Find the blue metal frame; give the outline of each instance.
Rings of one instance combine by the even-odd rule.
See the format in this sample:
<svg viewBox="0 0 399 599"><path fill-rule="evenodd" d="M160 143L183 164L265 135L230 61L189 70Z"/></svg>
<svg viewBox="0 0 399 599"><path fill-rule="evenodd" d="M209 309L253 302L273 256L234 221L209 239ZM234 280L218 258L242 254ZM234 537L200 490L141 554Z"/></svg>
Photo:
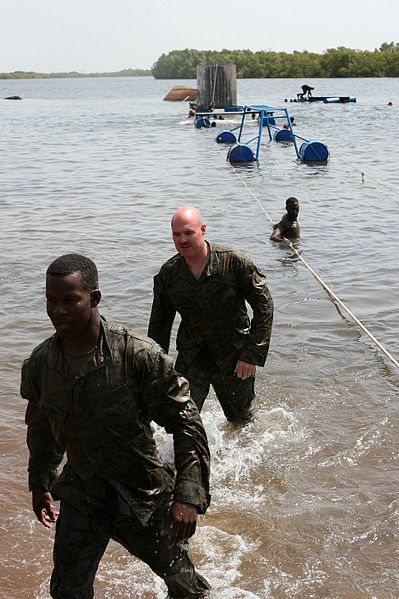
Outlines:
<svg viewBox="0 0 399 599"><path fill-rule="evenodd" d="M283 119L287 124L286 130L290 132L290 141L292 141L295 149L296 155L299 160L303 159L298 148L297 139L307 143L314 143L303 137L294 133L289 113L287 108L278 107L269 105L262 105L253 104L244 106L242 110L229 112L229 114L239 114L242 116L240 124L227 131L233 132L239 129L237 141L235 145L239 144L247 146L252 153L254 160L258 161L259 157L263 128L267 128L270 142L273 139L272 130L280 131L283 129L270 121L274 121ZM245 141L243 139L245 119L249 116L255 114L259 115L258 134ZM206 112L202 112L200 116L208 116L218 114L226 114L226 112L218 113L211 111ZM256 140L256 149L255 151L248 145Z"/></svg>
<svg viewBox="0 0 399 599"><path fill-rule="evenodd" d="M272 137L271 129L278 130L281 128L269 123L268 117L271 117L276 120L278 119L282 119L286 120L289 129L291 133L292 139L297 157L300 158L298 146L296 140L297 136L300 139L305 139L294 134L289 113L287 108L284 108L267 105L249 105L244 107L244 112L242 118L238 140L240 143L243 132L246 115L255 113L259 114L259 124L258 135L248 140L244 143L248 144L256 140L257 142L256 150L254 153L255 160L258 160L262 135L264 125L265 121L270 141Z"/></svg>

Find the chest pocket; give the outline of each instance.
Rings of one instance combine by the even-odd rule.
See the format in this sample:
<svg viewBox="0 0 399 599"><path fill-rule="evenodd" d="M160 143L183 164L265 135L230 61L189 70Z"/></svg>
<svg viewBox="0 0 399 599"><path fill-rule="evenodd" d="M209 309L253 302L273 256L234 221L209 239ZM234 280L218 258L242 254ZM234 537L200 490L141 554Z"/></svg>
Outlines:
<svg viewBox="0 0 399 599"><path fill-rule="evenodd" d="M222 310L228 313L232 310L236 309L238 300L238 292L235 280L229 277L217 275L209 277L202 282L199 296L200 300L206 305L207 309L214 308L219 312Z"/></svg>
<svg viewBox="0 0 399 599"><path fill-rule="evenodd" d="M101 398L95 411L95 418L100 425L112 436L124 439L134 439L142 435L142 419L140 415L139 407L136 402L133 395L126 384L123 384L109 391L107 395Z"/></svg>
<svg viewBox="0 0 399 599"><path fill-rule="evenodd" d="M73 380L64 381L60 385L60 375L52 370L49 370L47 373L42 385L42 394L38 403L38 407L43 414L48 417L50 422L55 423L59 426L63 425L66 419L67 415L69 400L71 396L73 384Z"/></svg>
<svg viewBox="0 0 399 599"><path fill-rule="evenodd" d="M231 309L236 309L239 296L236 282L234 277L224 276L217 274L203 278L189 286L185 287L183 285L177 284L169 289L169 297L176 310L183 316L195 317L197 311L201 312L204 311L208 312L213 310L230 312Z"/></svg>
<svg viewBox="0 0 399 599"><path fill-rule="evenodd" d="M113 417L117 414L121 413L125 417L127 417L134 412L135 402L129 389L126 384L123 384L107 392L109 393L101 398L99 409L100 409L100 415L105 418L109 417Z"/></svg>

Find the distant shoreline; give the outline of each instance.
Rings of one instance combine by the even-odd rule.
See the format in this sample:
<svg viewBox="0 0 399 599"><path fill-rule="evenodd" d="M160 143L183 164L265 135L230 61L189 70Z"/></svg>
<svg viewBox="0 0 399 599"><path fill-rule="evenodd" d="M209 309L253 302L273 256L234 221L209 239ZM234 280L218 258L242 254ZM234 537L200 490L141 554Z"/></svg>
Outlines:
<svg viewBox="0 0 399 599"><path fill-rule="evenodd" d="M303 51L286 52L239 50L205 51L193 49L173 50L167 54L163 53L150 69L137 69L129 68L114 72L82 73L78 71L45 73L29 71L16 71L8 73L0 73L0 80L22 79L83 78L110 77L127 77L150 76L160 80L196 79L198 65L217 65L232 64L236 65L236 79L247 78L265 79L280 78L298 78L303 79L326 78L350 78L399 77L399 43L391 42L383 42L379 48L373 51L352 49L344 47L330 48L322 53Z"/></svg>
<svg viewBox="0 0 399 599"><path fill-rule="evenodd" d="M115 72L87 73L81 73L76 71L66 72L44 73L29 71L15 71L7 73L0 73L0 80L26 79L42 79L65 78L85 78L108 77L129 77L152 76L152 73L150 69L132 69L130 68Z"/></svg>

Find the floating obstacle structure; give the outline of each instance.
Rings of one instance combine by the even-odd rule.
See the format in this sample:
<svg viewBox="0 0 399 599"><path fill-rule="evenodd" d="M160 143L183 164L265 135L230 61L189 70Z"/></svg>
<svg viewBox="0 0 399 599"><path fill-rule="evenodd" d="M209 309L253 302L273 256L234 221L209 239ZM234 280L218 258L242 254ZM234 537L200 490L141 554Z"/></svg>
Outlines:
<svg viewBox="0 0 399 599"><path fill-rule="evenodd" d="M327 162L329 155L328 149L322 142L309 140L295 134L293 130L293 122L286 108L263 105L257 105L237 106L236 76L236 65L198 65L197 70L197 79L198 97L196 102L190 101L189 115L194 117L194 126L198 129L215 127L218 119L224 119L224 115L241 115L241 123L231 129L222 132L217 136L216 142L230 145L227 158L232 162L249 162L258 161L263 130L266 127L270 139L279 142L291 142L294 146L297 158L305 162ZM258 130L257 134L243 141L246 121L250 115L253 120L258 116ZM302 140L302 144L299 148L297 140ZM278 121L283 126L277 127ZM255 143L255 150L250 146Z"/></svg>
<svg viewBox="0 0 399 599"><path fill-rule="evenodd" d="M226 114L235 114L241 116L241 122L237 126L219 133L216 138L217 142L231 145L226 158L232 162L240 162L244 163L258 161L263 131L266 127L270 141L283 142L289 142L293 144L298 159L304 162L327 162L329 155L328 147L321 142L307 139L294 133L293 128L293 121L289 114L288 109L267 105L248 105L241 107L233 107L238 110L230 110L222 112L200 110L195 116L194 123L197 128L211 127L210 115L214 118ZM245 125L250 118L253 122L258 116L258 129L256 134L244 141ZM302 142L299 147L297 139ZM279 121L281 126L276 125Z"/></svg>
<svg viewBox="0 0 399 599"><path fill-rule="evenodd" d="M290 99L290 102L296 102L300 103L305 102L319 102L327 104L338 103L352 103L357 102L356 97L352 96L313 96L301 97L299 94L298 97L294 99Z"/></svg>
<svg viewBox="0 0 399 599"><path fill-rule="evenodd" d="M233 106L237 104L236 64L223 65L217 64L215 65L197 65L197 72L198 105L215 108L220 108L228 106Z"/></svg>
<svg viewBox="0 0 399 599"><path fill-rule="evenodd" d="M191 87L180 85L182 86L173 86L163 99L165 101L193 101L197 99L198 95L197 89Z"/></svg>

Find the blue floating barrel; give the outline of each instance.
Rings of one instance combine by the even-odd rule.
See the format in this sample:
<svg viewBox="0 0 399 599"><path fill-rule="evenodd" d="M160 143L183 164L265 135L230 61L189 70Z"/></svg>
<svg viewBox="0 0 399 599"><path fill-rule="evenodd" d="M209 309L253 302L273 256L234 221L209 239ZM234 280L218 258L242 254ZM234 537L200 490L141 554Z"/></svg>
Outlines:
<svg viewBox="0 0 399 599"><path fill-rule="evenodd" d="M230 131L226 130L217 135L216 140L219 143L228 143L226 144L232 143L236 143L237 141L235 134Z"/></svg>
<svg viewBox="0 0 399 599"><path fill-rule="evenodd" d="M195 121L195 126L196 128L209 127L211 126L209 118L206 116L199 116Z"/></svg>
<svg viewBox="0 0 399 599"><path fill-rule="evenodd" d="M299 150L299 155L301 159L305 162L310 162L315 161L326 162L329 156L329 152L327 146L320 142L316 141L307 141L302 144Z"/></svg>
<svg viewBox="0 0 399 599"><path fill-rule="evenodd" d="M278 142L283 142L292 141L292 134L290 130L288 129L283 128L275 132L274 136L274 140Z"/></svg>
<svg viewBox="0 0 399 599"><path fill-rule="evenodd" d="M229 150L227 157L230 162L251 162L255 160L254 154L250 146L244 143L240 143L238 142L232 146Z"/></svg>

